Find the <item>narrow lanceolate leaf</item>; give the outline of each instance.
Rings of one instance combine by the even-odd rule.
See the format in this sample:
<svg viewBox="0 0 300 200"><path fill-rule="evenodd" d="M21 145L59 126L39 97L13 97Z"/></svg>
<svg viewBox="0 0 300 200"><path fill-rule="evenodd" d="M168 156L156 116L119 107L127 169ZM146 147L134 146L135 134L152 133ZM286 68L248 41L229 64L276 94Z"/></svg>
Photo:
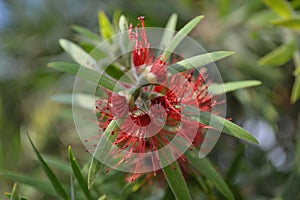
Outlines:
<svg viewBox="0 0 300 200"><path fill-rule="evenodd" d="M13 193L4 192L4 195L10 198L11 198L12 194ZM28 198L21 196L20 195L19 200L30 200Z"/></svg>
<svg viewBox="0 0 300 200"><path fill-rule="evenodd" d="M98 13L98 17L100 32L103 39L107 39L109 38L113 35L113 31L112 27L108 18L103 11L101 11Z"/></svg>
<svg viewBox="0 0 300 200"><path fill-rule="evenodd" d="M128 74L123 71L118 67L112 64L110 65L105 69L105 73L111 77L117 80L131 84L135 84L135 81L129 76L128 75Z"/></svg>
<svg viewBox="0 0 300 200"><path fill-rule="evenodd" d="M7 171L1 171L0 174L0 176L2 176L13 181L15 181L21 183L26 184L32 187L49 195L56 196L56 197L58 196L53 188L50 183L43 181L39 178L35 178L30 176L25 176L21 174L13 172Z"/></svg>
<svg viewBox="0 0 300 200"><path fill-rule="evenodd" d="M173 200L174 198L174 196L172 190L171 191L170 187L166 187L164 196L163 196L162 200Z"/></svg>
<svg viewBox="0 0 300 200"><path fill-rule="evenodd" d="M88 188L91 189L97 178L100 172L101 166L102 168L102 163L97 160L96 158L92 157L92 160L91 160L89 169L88 174Z"/></svg>
<svg viewBox="0 0 300 200"><path fill-rule="evenodd" d="M17 183L14 184L11 194L10 199L11 200L20 200L20 197L19 196Z"/></svg>
<svg viewBox="0 0 300 200"><path fill-rule="evenodd" d="M291 102L294 103L300 99L300 55L298 49L294 54L295 72L294 70L295 81L292 89L291 98Z"/></svg>
<svg viewBox="0 0 300 200"><path fill-rule="evenodd" d="M75 191L73 180L73 178L74 177L70 176L70 192L71 200L76 200Z"/></svg>
<svg viewBox="0 0 300 200"><path fill-rule="evenodd" d="M206 125L211 126L215 129L243 140L257 144L258 144L258 142L254 136L250 133L244 129L228 120L225 119L221 117L211 114L211 113L199 111L199 113L195 113L194 115L190 116L190 118L196 121L198 121ZM197 108L193 108L191 109L195 109Z"/></svg>
<svg viewBox="0 0 300 200"><path fill-rule="evenodd" d="M95 33L91 31L90 30L80 26L76 25L72 25L71 28L76 31L76 32L80 34L88 39L100 42L100 40L99 36Z"/></svg>
<svg viewBox="0 0 300 200"><path fill-rule="evenodd" d="M52 100L59 103L68 104L70 105L75 106L89 110L94 110L95 106L95 97L87 94L79 93L75 93L73 94L59 94L51 96L51 100Z"/></svg>
<svg viewBox="0 0 300 200"><path fill-rule="evenodd" d="M106 195L104 195L100 197L96 200L106 200L106 198L107 200Z"/></svg>
<svg viewBox="0 0 300 200"><path fill-rule="evenodd" d="M295 79L295 81L292 89L291 98L291 102L294 103L300 99L300 75L297 75Z"/></svg>
<svg viewBox="0 0 300 200"><path fill-rule="evenodd" d="M127 31L128 29L128 23L125 16L123 15L121 15L119 19L119 27L121 32Z"/></svg>
<svg viewBox="0 0 300 200"><path fill-rule="evenodd" d="M213 52L196 56L189 58L185 59L174 64L169 66L168 69L171 74L177 73L193 69L204 66L206 65L222 59L231 55L235 53L227 51L226 51L220 51L216 52Z"/></svg>
<svg viewBox="0 0 300 200"><path fill-rule="evenodd" d="M181 41L197 26L204 17L205 16L198 16L185 25L172 39L167 45L167 46L161 57L163 58L161 59L165 59L167 60Z"/></svg>
<svg viewBox="0 0 300 200"><path fill-rule="evenodd" d="M160 42L159 48L162 49L164 49L170 42L173 37L173 36L175 32L177 21L178 15L175 13L173 13L169 19L166 25L162 38Z"/></svg>
<svg viewBox="0 0 300 200"><path fill-rule="evenodd" d="M52 185L57 193L61 198L69 200L69 197L67 193L56 176L53 172L49 167L42 157L33 143L31 139L28 134L28 138L35 153L42 167L48 178L51 182Z"/></svg>
<svg viewBox="0 0 300 200"><path fill-rule="evenodd" d="M260 66L279 66L284 64L290 60L293 56L296 49L296 44L295 40L291 40L291 41L277 48L260 59L258 62Z"/></svg>
<svg viewBox="0 0 300 200"><path fill-rule="evenodd" d="M211 84L209 87L209 89L212 95L216 95L225 93L230 92L241 89L251 87L260 85L262 83L259 81L253 80L249 80L247 81L243 81L229 82L222 84Z"/></svg>
<svg viewBox="0 0 300 200"><path fill-rule="evenodd" d="M197 155L197 151L198 150L194 149L191 151L186 151L185 155L193 166L194 167L206 177L209 181L213 183L218 190L223 194L226 199L232 200L235 198L234 197L231 191L225 182L222 178L220 174L215 170L207 158L200 159Z"/></svg>
<svg viewBox="0 0 300 200"><path fill-rule="evenodd" d="M295 75L293 76L297 76L300 75L300 67L299 67L295 69L293 73Z"/></svg>
<svg viewBox="0 0 300 200"><path fill-rule="evenodd" d="M109 90L118 92L119 91L123 91L125 88L103 74L101 74L98 72L85 67L81 67L80 65L74 63L54 62L53 63L49 63L48 66L57 70L69 73L75 75L76 75L84 79L92 82L98 85L98 84Z"/></svg>
<svg viewBox="0 0 300 200"><path fill-rule="evenodd" d="M112 120L104 132L101 138L98 143L95 151L93 155L93 158L91 162L88 174L88 188L91 188L95 181L100 171L102 166L101 162L96 159L100 159L103 163L107 158L115 140L118 135L116 131L113 135L112 132L118 128L118 126L123 122L120 120Z"/></svg>
<svg viewBox="0 0 300 200"><path fill-rule="evenodd" d="M69 156L71 165L73 172L73 173L79 184L85 195L87 199L93 199L90 193L86 182L82 174L78 163L76 159L73 154L71 146L69 146L68 149Z"/></svg>
<svg viewBox="0 0 300 200"><path fill-rule="evenodd" d="M274 25L281 26L292 29L298 31L300 31L300 18L298 17L293 17L295 18L291 18L283 19L275 20L272 22Z"/></svg>
<svg viewBox="0 0 300 200"><path fill-rule="evenodd" d="M284 0L263 0L266 5L268 6L275 12L282 17L287 18L292 16L293 15L293 11L292 7L288 1Z"/></svg>
<svg viewBox="0 0 300 200"><path fill-rule="evenodd" d="M104 131L103 135L99 141L97 145L96 149L93 156L94 157L101 160L102 161L106 159L116 138L118 134L116 133L112 134L112 132L118 128L119 123L121 123L120 120L112 120L105 131Z"/></svg>
<svg viewBox="0 0 300 200"><path fill-rule="evenodd" d="M60 39L59 42L61 46L77 63L85 67L96 70L99 70L97 62L85 51L79 46L76 44L68 40L64 39Z"/></svg>
<svg viewBox="0 0 300 200"><path fill-rule="evenodd" d="M176 161L171 164L163 168L163 172L168 184L172 191L174 195L177 200L185 199L186 200L190 200L191 198L187 185L183 176L180 168L177 162L178 161Z"/></svg>

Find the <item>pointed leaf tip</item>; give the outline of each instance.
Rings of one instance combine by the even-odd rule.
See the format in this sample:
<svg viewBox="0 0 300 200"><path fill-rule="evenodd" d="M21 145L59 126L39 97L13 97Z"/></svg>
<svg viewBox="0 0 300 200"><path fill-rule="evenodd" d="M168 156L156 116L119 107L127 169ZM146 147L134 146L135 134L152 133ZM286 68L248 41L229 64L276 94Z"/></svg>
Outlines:
<svg viewBox="0 0 300 200"><path fill-rule="evenodd" d="M79 165L73 153L71 146L69 144L68 148L68 152L71 165L73 172L73 173L79 184L83 192L87 199L91 200L92 199L93 199L91 195L86 182L84 178Z"/></svg>
<svg viewBox="0 0 300 200"><path fill-rule="evenodd" d="M51 183L53 187L59 196L64 199L68 200L69 198L68 194L67 193L63 187L60 181L48 165L43 158L36 147L35 146L28 133L27 132L27 136L34 151L43 169Z"/></svg>
<svg viewBox="0 0 300 200"><path fill-rule="evenodd" d="M197 26L204 17L203 15L196 17L187 23L184 27L180 29L177 33L168 44L165 49L161 57L165 59L163 60L167 60L171 54L181 41Z"/></svg>

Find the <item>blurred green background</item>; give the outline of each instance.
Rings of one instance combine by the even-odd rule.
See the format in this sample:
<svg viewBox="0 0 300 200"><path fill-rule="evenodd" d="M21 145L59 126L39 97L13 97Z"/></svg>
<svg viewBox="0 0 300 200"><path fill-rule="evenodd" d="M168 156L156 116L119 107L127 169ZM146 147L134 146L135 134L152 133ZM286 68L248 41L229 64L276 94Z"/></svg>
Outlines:
<svg viewBox="0 0 300 200"><path fill-rule="evenodd" d="M46 63L54 61L65 61L70 59L62 50L58 43L58 38L67 38L76 41L76 35L69 26L76 24L98 32L97 14L99 10L104 10L111 19L115 11L122 13L135 24L139 15L146 15L146 26L156 26L163 27L172 13L178 13L179 19L177 30L196 15L206 15L202 23L192 32L191 37L197 40L209 51L226 50L235 52L234 56L217 63L224 82L253 79L262 81L262 86L227 94L227 116L256 136L261 145L250 145L228 136L223 135L209 156L233 191L237 199L300 199L300 157L299 121L300 102L291 103L292 90L295 80L294 73L299 43L299 32L285 27L272 25L272 20L281 19L279 14L268 7L260 0L164 0L141 1L127 0L118 1L74 0L0 0L0 173L11 172L33 176L46 180L45 176L40 168L26 136L28 130L40 152L49 157L67 162L67 145L71 144L81 164L86 163L89 158L76 132L72 119L71 107L56 103L50 99L52 95L72 91L74 77L48 68ZM283 54L278 54L275 60L263 66L261 58L278 47L292 41L292 45L288 46ZM36 199L45 199L50 197L24 184L20 184L20 191L26 196ZM4 199L3 193L11 190L13 181L0 175L0 197ZM300 6L299 0L289 2L296 15ZM58 171L57 173L68 179L64 172Z"/></svg>

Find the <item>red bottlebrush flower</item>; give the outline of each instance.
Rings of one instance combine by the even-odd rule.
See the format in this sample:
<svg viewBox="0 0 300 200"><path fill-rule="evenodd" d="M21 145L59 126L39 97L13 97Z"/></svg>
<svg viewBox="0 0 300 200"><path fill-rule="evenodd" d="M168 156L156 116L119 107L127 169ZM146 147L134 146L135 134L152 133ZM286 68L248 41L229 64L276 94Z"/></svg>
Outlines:
<svg viewBox="0 0 300 200"><path fill-rule="evenodd" d="M110 105L113 116L117 117L118 118L125 116L128 112L129 108L126 97L127 96L123 96L119 94L113 93L111 93L109 100Z"/></svg>
<svg viewBox="0 0 300 200"><path fill-rule="evenodd" d="M161 82L165 80L167 75L167 71L166 67L167 65L165 61L159 57L155 60L155 56L150 55L150 44L149 44L145 28L144 21L144 16L140 16L138 19L141 23L141 29L139 24L133 32L133 28L131 23L130 25L129 32L130 39L135 42L134 43L132 54L132 58L133 62L135 68L139 70L142 65L146 65L143 67L147 67L145 71L147 79L151 81L156 81ZM154 77L150 76L154 74Z"/></svg>
<svg viewBox="0 0 300 200"><path fill-rule="evenodd" d="M151 67L150 69L150 73L153 73L155 75L157 80L156 81L160 83L164 81L165 79L166 81L167 75L166 62L162 60L159 57Z"/></svg>
<svg viewBox="0 0 300 200"><path fill-rule="evenodd" d="M183 74L178 74L165 81L164 85L152 87L148 86L142 88L142 93L151 93L156 94L144 99L149 108L137 103L133 106L128 103L125 97L117 94L111 93L107 105L97 106L97 110L100 114L100 116L105 115L105 117L99 118L99 127L104 131L107 127L110 121L114 119L123 117L124 121L121 127L111 134L118 134L116 139L114 145L118 146L118 150L110 153L115 156L120 155L120 152L124 151L121 159L115 166L127 164L134 167L133 174L131 181L134 181L145 167L149 168L151 162L151 167L155 174L157 170L161 168L160 163L161 157L157 152L166 146L170 145L168 149L175 155L176 159L181 157L184 162L183 152L185 148L186 150L190 145L199 146L203 139L206 126L188 117L196 112L185 110L189 107L203 111L211 111L212 107L217 103L209 93L203 74L199 74L197 78L191 73L185 77ZM176 142L182 142L182 144L171 144L174 137L179 137ZM150 152L150 156L143 156ZM103 104L106 101L98 101ZM134 109L127 109L132 106ZM144 98L142 94L139 98ZM164 93L157 93L160 91ZM128 113L124 113L126 110Z"/></svg>
<svg viewBox="0 0 300 200"><path fill-rule="evenodd" d="M133 49L132 56L134 67L138 68L142 65L145 64L149 56L149 50L150 46L146 33L144 22L144 16L140 16L138 19L141 23L141 27L140 29L138 24L137 29L136 27L135 31L133 31L132 24L130 24L129 33L130 39L134 41L135 43Z"/></svg>
<svg viewBox="0 0 300 200"><path fill-rule="evenodd" d="M96 102L96 108L98 115L98 125L103 133L106 129L111 121L117 119L122 119L122 124L110 134L116 134L116 138L114 142L114 149L109 154L109 158L117 160L117 162L112 162L115 167L124 166L128 165L133 175L130 181L134 181L141 173L153 171L155 176L155 173L163 167L160 160L165 159L167 164L171 164L175 160L185 161L183 154L191 145L198 146L202 143L207 126L193 119L191 116L196 116L201 111L211 112L213 107L218 103L210 94L208 90L208 85L205 81L206 77L204 72L199 72L196 77L193 72L194 71L176 74L170 77L167 73L167 62L165 58L149 56L149 51L150 45L148 41L144 24L144 17L139 17L142 27L133 31L131 24L129 31L130 39L135 42L132 53L132 58L134 66L138 71L139 75L143 76L150 81L154 81L157 85L146 84L145 86L138 88L128 88L128 91L139 91L132 97L124 91L120 93L108 92L109 97L108 100L103 99ZM173 154L174 160L170 160L165 152ZM176 56L174 62L181 60L181 57ZM186 164L182 163L180 164L186 168Z"/></svg>

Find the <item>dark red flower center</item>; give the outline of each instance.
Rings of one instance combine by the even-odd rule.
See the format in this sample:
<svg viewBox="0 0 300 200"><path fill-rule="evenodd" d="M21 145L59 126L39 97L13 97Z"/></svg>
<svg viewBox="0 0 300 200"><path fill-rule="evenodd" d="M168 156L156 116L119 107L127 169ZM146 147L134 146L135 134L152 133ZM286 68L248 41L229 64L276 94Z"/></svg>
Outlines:
<svg viewBox="0 0 300 200"><path fill-rule="evenodd" d="M151 119L149 115L146 113L144 113L138 116L131 116L131 118L135 124L137 124L139 126L143 127L147 126L151 123Z"/></svg>

